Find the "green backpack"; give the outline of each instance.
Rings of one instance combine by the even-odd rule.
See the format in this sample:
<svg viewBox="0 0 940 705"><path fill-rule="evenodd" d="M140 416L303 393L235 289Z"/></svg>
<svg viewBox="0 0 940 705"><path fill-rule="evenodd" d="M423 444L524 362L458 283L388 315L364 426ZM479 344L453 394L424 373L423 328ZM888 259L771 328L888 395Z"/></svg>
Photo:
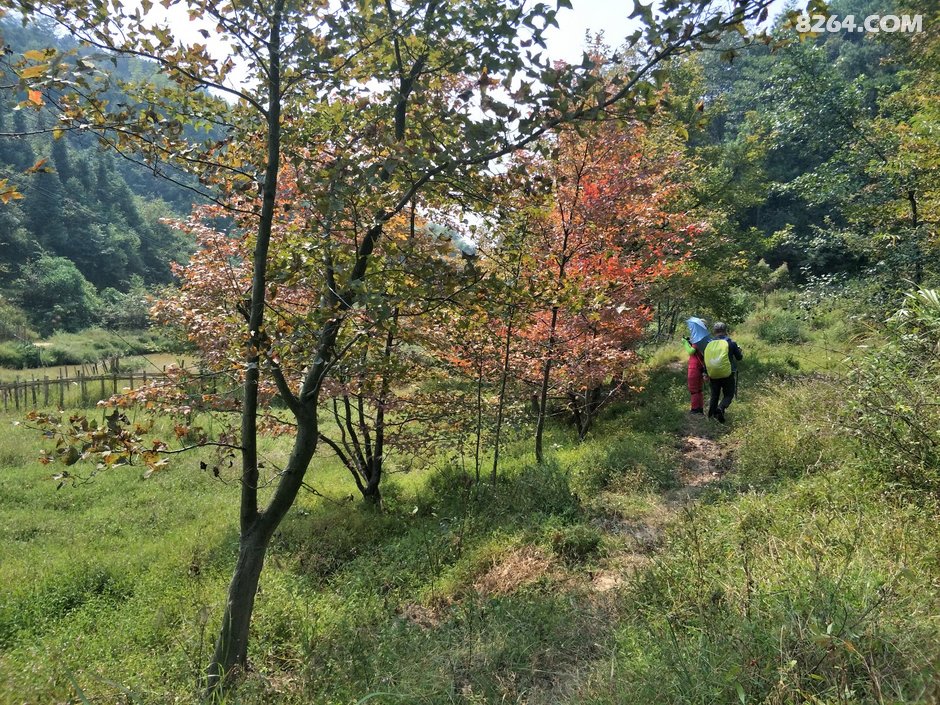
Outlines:
<svg viewBox="0 0 940 705"><path fill-rule="evenodd" d="M704 352L706 370L709 377L716 380L728 378L732 375L732 367L729 342L723 339L717 339L709 342Z"/></svg>

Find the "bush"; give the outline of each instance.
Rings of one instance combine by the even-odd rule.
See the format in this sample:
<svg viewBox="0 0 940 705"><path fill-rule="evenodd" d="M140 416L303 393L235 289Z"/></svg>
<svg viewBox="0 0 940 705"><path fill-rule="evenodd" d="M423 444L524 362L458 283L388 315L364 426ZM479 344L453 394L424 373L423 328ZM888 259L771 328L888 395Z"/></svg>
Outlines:
<svg viewBox="0 0 940 705"><path fill-rule="evenodd" d="M0 344L0 367L4 367L16 369L23 369L41 366L41 350L31 343L15 342L5 342Z"/></svg>
<svg viewBox="0 0 940 705"><path fill-rule="evenodd" d="M38 336L29 324L28 316L23 309L15 305L0 295L0 341L21 342L34 339Z"/></svg>
<svg viewBox="0 0 940 705"><path fill-rule="evenodd" d="M568 472L562 470L554 462L543 465L527 465L514 472L507 472L501 479L496 489L488 482L476 483L472 475L454 466L446 466L430 476L425 487L419 495L418 504L425 514L434 513L457 516L464 514L471 505L478 507L479 513L501 517L521 516L527 519L549 515L570 516L577 512L580 507L579 499L572 490Z"/></svg>
<svg viewBox="0 0 940 705"><path fill-rule="evenodd" d="M842 419L843 427L856 436L869 454L871 464L885 472L892 480L920 489L940 494L940 410L937 405L940 383L940 291L922 289L907 295L904 306L885 323L883 344L871 350L857 366L850 379L848 404Z"/></svg>
<svg viewBox="0 0 940 705"><path fill-rule="evenodd" d="M551 546L554 553L567 561L576 563L583 562L598 555L602 547L602 538L598 530L591 526L582 524L562 527L551 533L550 540Z"/></svg>
<svg viewBox="0 0 940 705"><path fill-rule="evenodd" d="M765 309L754 316L754 327L759 338L772 344L791 343L802 343L808 339L803 322L799 318L798 314L792 311L781 309Z"/></svg>
<svg viewBox="0 0 940 705"><path fill-rule="evenodd" d="M45 335L57 330L78 331L93 322L99 302L93 286L84 277L72 261L64 258L43 255L23 267L22 276L15 283L20 302L27 308L33 324Z"/></svg>

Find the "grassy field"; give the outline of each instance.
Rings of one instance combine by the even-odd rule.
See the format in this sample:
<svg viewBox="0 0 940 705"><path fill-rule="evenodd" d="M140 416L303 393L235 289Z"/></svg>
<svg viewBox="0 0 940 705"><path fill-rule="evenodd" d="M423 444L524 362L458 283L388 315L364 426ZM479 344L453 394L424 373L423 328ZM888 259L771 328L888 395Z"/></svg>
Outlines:
<svg viewBox="0 0 940 705"><path fill-rule="evenodd" d="M79 373L89 376L101 373L100 361L97 373L92 363L62 365L20 369L0 368L0 382L41 380L48 376L51 381L61 377L76 377ZM122 356L120 362L121 370L133 370L138 376L141 371L146 370L148 375L160 373L169 365L188 366L195 364L193 359L184 355L169 353L151 353Z"/></svg>
<svg viewBox="0 0 940 705"><path fill-rule="evenodd" d="M874 460L834 426L841 390L829 381L855 343L841 316L803 324L780 307L756 316L735 335L748 355L729 427L689 421L683 367L676 347L652 354L644 391L610 411L583 444L565 427L550 428L551 463L536 467L526 440L517 441L507 454L504 481L494 490L449 464L388 479L383 514L350 499L356 489L337 463L326 455L316 461L308 480L317 493L305 493L280 529L268 558L257 603L250 657L254 669L230 702L399 703L843 703L936 702L940 647L940 542L936 498L894 485L874 469ZM199 456L185 456L146 481L138 468L103 472L86 483L57 489L50 468L35 463L41 439L6 415L0 450L0 703L67 702L192 702L216 630L236 548L237 484L198 470ZM720 452L722 472L691 494L682 488L690 438L713 444ZM284 441L265 441L269 468L284 460Z"/></svg>

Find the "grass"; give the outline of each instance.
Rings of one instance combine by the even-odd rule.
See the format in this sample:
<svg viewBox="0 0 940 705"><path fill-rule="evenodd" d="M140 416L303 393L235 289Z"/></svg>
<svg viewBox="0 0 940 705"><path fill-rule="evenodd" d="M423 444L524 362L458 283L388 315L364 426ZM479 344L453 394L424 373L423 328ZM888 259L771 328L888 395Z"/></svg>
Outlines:
<svg viewBox="0 0 940 705"><path fill-rule="evenodd" d="M53 378L61 374L65 376L80 368L87 374L92 374L96 365L100 366L102 361L120 357L120 367L122 371L138 371L146 369L150 372L158 371L165 365L176 362L184 356L178 353L170 352L178 345L157 329L130 331L108 331L92 327L79 333L56 333L45 340L33 343L7 342L0 343L0 381L8 381L48 377Z"/></svg>
<svg viewBox="0 0 940 705"><path fill-rule="evenodd" d="M680 512L668 505L681 460L678 439L688 428L684 367L672 348L655 352L635 395L608 410L584 443L577 443L572 429L551 425L545 442L550 462L537 468L525 437L508 443L500 486L476 485L467 471L451 463L388 478L382 514L349 498L356 491L345 470L327 455L317 459L307 480L321 494L304 493L273 539L258 597L250 655L253 669L230 702L397 703L821 703L930 702L940 651L940 552L936 499L889 485L871 466L878 461L833 428L842 389L829 381L851 348L851 330L834 328L844 317L829 320L806 323L804 343L766 341L754 319L732 333L745 350L740 397L731 408L729 427L707 427L734 459L736 470ZM211 648L236 550L237 482L198 471L199 456L186 456L146 481L134 468L101 473L83 485L56 490L48 468L36 464L41 439L20 426L0 437L0 583L8 587L0 596L0 703L77 701L80 691L90 702L196 702L196 681ZM284 439L263 440L269 472L285 460ZM655 526L657 538L641 546L623 527Z"/></svg>

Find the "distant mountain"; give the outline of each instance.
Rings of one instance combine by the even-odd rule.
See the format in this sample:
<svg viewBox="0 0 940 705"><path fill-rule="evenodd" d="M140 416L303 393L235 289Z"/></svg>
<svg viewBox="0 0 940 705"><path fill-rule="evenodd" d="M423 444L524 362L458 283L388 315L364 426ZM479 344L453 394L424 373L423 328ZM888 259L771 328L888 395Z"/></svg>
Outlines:
<svg viewBox="0 0 940 705"><path fill-rule="evenodd" d="M26 97L9 90L0 94L0 135L0 170L0 177L15 185L24 198L0 205L0 297L21 307L39 330L49 330L52 304L61 308L52 325L73 331L95 321L96 302L73 306L57 298L87 294L92 299L109 288L122 293L171 282L171 262L185 261L192 243L160 221L166 217L186 215L196 197L192 191L161 178L99 146L94 136L66 133L57 140L42 129L50 127L53 117L44 111L21 110L15 106ZM0 39L14 53L50 45L50 36L59 49L67 50L79 47L71 38L57 35L50 26L22 24L8 19L0 22ZM122 77L154 72L144 61L121 60L113 68ZM72 282L55 294L50 278ZM6 86L15 82L0 63L0 73ZM37 286L46 288L47 292L34 291Z"/></svg>

